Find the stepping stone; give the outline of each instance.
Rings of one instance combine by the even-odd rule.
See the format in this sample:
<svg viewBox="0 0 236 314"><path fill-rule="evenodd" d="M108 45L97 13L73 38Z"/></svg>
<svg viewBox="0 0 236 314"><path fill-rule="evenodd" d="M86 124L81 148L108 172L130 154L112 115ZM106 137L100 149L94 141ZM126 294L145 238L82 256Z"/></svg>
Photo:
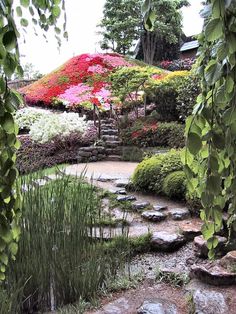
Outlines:
<svg viewBox="0 0 236 314"><path fill-rule="evenodd" d="M115 186L118 187L123 188L127 187L127 186L129 183L129 179L120 179L115 181Z"/></svg>
<svg viewBox="0 0 236 314"><path fill-rule="evenodd" d="M183 245L184 245L186 241L182 235L173 233L169 233L165 231L157 231L159 232L154 232L151 238L151 245L154 250L167 251L173 251L179 248Z"/></svg>
<svg viewBox="0 0 236 314"><path fill-rule="evenodd" d="M121 202L124 201L135 201L136 199L136 197L132 195L120 195L118 196L117 196L116 200Z"/></svg>
<svg viewBox="0 0 236 314"><path fill-rule="evenodd" d="M155 211L164 211L168 209L168 206L163 205L165 206L158 205L154 205L153 208Z"/></svg>
<svg viewBox="0 0 236 314"><path fill-rule="evenodd" d="M154 298L156 299L146 300L145 300L142 306L138 309L137 314L178 314L176 305L168 300L160 298Z"/></svg>
<svg viewBox="0 0 236 314"><path fill-rule="evenodd" d="M167 216L168 215L159 211L153 210L149 210L151 211L146 211L141 214L141 216L145 219L155 222L159 222L165 220Z"/></svg>
<svg viewBox="0 0 236 314"><path fill-rule="evenodd" d="M201 222L194 222L188 221L180 224L180 233L184 236L187 241L191 241L194 240L195 237L201 235L201 228L203 223Z"/></svg>
<svg viewBox="0 0 236 314"><path fill-rule="evenodd" d="M196 256L204 258L208 258L208 253L207 242L203 237L202 235L194 238L193 246L194 250ZM219 242L219 243L215 250L216 250L216 256L220 256L224 255L226 250L225 246L227 242L227 240L225 237L217 236L216 236Z"/></svg>
<svg viewBox="0 0 236 314"><path fill-rule="evenodd" d="M129 307L130 309L129 301L124 297L122 297L112 302L107 304L100 310L95 313L99 314L120 314L129 313Z"/></svg>
<svg viewBox="0 0 236 314"><path fill-rule="evenodd" d="M222 293L206 289L202 290L203 289L197 289L193 294L193 298L192 298L194 306L195 312L195 313L204 314L224 314L228 313L228 307L226 303L225 299Z"/></svg>
<svg viewBox="0 0 236 314"><path fill-rule="evenodd" d="M124 189L117 189L119 190L115 189L110 189L109 192L113 194L115 194L126 195L127 193L128 192Z"/></svg>
<svg viewBox="0 0 236 314"><path fill-rule="evenodd" d="M222 258L219 262L219 264L227 270L231 272L236 272L236 251L231 251L227 253L227 255Z"/></svg>
<svg viewBox="0 0 236 314"><path fill-rule="evenodd" d="M182 220L186 219L190 217L190 213L188 209L186 208L174 208L176 209L171 209L169 213L170 213L171 218L174 220Z"/></svg>
<svg viewBox="0 0 236 314"><path fill-rule="evenodd" d="M125 212L123 211L119 208L114 208L112 211L112 217L116 219L120 219L120 220L122 219L129 223L131 223L134 219L134 215L133 217L132 213Z"/></svg>
<svg viewBox="0 0 236 314"><path fill-rule="evenodd" d="M151 204L148 202L142 202L137 201L136 203L135 201L132 205L132 209L138 211L139 211L149 206Z"/></svg>
<svg viewBox="0 0 236 314"><path fill-rule="evenodd" d="M190 276L191 278L195 278L200 280L205 283L218 286L231 285L235 285L236 283L236 273L227 271L226 269L216 263L209 262L209 264L207 265L194 265L191 267Z"/></svg>

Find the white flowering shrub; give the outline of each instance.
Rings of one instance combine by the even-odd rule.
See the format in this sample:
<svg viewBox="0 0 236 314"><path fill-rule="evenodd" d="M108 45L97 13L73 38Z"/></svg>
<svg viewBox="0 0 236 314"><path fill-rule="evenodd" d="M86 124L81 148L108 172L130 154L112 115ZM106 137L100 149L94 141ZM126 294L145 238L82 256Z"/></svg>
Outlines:
<svg viewBox="0 0 236 314"><path fill-rule="evenodd" d="M78 133L83 134L87 130L88 126L88 122L85 121L85 117L81 117L76 113L67 113L65 112L61 114L52 114L42 117L33 124L30 129L30 136L35 142L44 143L48 142L54 138L58 135L62 137L70 135L72 133Z"/></svg>
<svg viewBox="0 0 236 314"><path fill-rule="evenodd" d="M15 120L19 127L19 129L26 129L30 130L31 126L37 121L41 118L47 116L48 114L49 113L45 113L45 111L30 107L25 107L25 108L17 110L15 114Z"/></svg>

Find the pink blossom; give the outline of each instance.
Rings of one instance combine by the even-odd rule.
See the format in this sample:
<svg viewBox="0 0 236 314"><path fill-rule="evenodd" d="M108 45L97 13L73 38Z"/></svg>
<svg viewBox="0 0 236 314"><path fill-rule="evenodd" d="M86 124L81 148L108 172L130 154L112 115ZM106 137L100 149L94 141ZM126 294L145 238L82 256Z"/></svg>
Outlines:
<svg viewBox="0 0 236 314"><path fill-rule="evenodd" d="M98 65L89 66L88 68L88 72L90 72L96 74L102 74L108 71L107 70L107 69L98 64Z"/></svg>

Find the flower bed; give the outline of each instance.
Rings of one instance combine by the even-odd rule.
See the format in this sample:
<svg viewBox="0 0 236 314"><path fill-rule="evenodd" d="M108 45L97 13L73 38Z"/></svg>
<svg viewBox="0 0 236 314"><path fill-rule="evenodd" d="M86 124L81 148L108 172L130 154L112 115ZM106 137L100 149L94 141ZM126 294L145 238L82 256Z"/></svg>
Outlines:
<svg viewBox="0 0 236 314"><path fill-rule="evenodd" d="M104 110L110 107L110 102L114 103L115 101L111 96L109 89L109 83L107 79L109 74L116 69L122 67L130 67L134 65L119 54L110 53L106 54L96 53L98 54L82 54L71 59L59 68L36 82L21 89L21 92L25 94L25 99L28 104L33 105L43 104L45 106L64 104L68 109L75 109L78 107L82 107L86 109L92 109L95 104L99 109Z"/></svg>

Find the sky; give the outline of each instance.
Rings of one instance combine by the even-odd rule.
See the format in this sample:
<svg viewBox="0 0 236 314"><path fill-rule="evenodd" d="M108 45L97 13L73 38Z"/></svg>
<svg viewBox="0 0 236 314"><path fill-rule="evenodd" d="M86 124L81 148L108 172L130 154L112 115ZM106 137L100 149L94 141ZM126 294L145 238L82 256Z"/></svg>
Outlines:
<svg viewBox="0 0 236 314"><path fill-rule="evenodd" d="M22 38L20 42L20 52L22 56L21 60L22 64L31 62L40 73L45 74L55 69L73 56L83 53L89 53L100 52L99 41L101 37L99 36L97 27L103 15L103 7L106 0L88 0L84 1L78 0L66 0L67 28L69 36L68 41L63 40L60 51L58 51L56 40L54 36L54 32L52 29L47 35L48 41L47 43L42 35L35 36L32 28L28 27L25 35L25 40ZM189 0L191 6L183 9L183 31L188 36L200 33L202 26L202 21L199 15L199 12L201 8L201 0Z"/></svg>

